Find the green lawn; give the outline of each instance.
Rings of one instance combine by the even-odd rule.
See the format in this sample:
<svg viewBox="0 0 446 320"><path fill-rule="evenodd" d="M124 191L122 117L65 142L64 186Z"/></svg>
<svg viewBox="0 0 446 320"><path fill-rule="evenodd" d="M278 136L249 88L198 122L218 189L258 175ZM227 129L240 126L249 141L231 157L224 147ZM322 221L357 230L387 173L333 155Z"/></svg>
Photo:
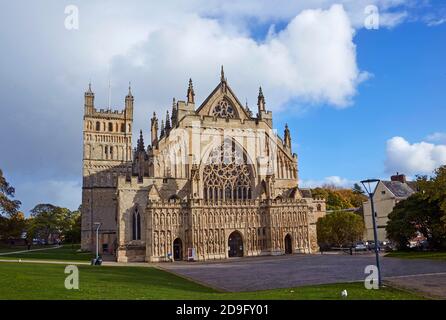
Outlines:
<svg viewBox="0 0 446 320"><path fill-rule="evenodd" d="M65 265L7 262L0 262L0 299L157 299L285 299L342 299L340 293L343 289L347 289L349 294L347 299L422 299L420 296L395 289L387 288L376 290L366 290L362 283L337 284L273 290L239 293L223 293L187 280L167 272L152 267L135 267L79 266L79 290L67 290L64 286L65 276L64 271Z"/></svg>
<svg viewBox="0 0 446 320"><path fill-rule="evenodd" d="M80 245L73 245L67 244L55 249L51 249L51 245L47 250L33 251L26 251L22 253L17 253L2 255L0 255L0 259L13 259L46 260L52 260L75 261L90 261L93 256L91 252L79 252ZM31 249L36 249L39 247L35 247Z"/></svg>
<svg viewBox="0 0 446 320"><path fill-rule="evenodd" d="M386 254L386 257L402 258L407 259L422 259L441 260L446 260L446 252L439 252L419 251L397 251Z"/></svg>

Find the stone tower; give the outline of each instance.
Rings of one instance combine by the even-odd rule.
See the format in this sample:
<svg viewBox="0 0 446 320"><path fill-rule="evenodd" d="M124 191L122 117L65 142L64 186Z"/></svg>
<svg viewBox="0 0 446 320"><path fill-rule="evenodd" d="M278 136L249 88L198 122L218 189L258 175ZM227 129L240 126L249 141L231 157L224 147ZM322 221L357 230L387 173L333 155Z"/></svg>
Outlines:
<svg viewBox="0 0 446 320"><path fill-rule="evenodd" d="M130 86L125 101L125 108L121 111L106 109L96 110L94 103L94 94L90 84L84 96L85 101L83 123L83 178L82 201L82 249L93 250L95 246L95 222L101 222L99 239L101 250L112 252L114 248L114 244L116 237L116 206L115 191L117 176L128 173L131 169L132 157L132 138L133 104L134 100Z"/></svg>

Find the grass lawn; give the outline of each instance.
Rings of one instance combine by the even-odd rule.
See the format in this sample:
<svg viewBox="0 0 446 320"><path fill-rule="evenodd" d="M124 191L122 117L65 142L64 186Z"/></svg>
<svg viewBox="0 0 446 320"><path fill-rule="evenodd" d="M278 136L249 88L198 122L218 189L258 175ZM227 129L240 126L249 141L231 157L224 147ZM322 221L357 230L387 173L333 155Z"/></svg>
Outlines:
<svg viewBox="0 0 446 320"><path fill-rule="evenodd" d="M422 259L441 260L446 260L446 252L439 252L419 251L397 251L386 254L386 257L391 257L409 259Z"/></svg>
<svg viewBox="0 0 446 320"><path fill-rule="evenodd" d="M79 266L79 290L67 290L64 286L65 276L64 265L5 262L0 262L0 299L140 299L246 299L250 300L259 299L341 299L340 292L344 289L348 290L348 299L423 299L417 295L391 288L386 288L378 290L366 290L362 283L335 284L304 287L240 293L223 293L158 269L149 267L133 267Z"/></svg>
<svg viewBox="0 0 446 320"><path fill-rule="evenodd" d="M33 251L26 251L25 247L25 252L21 253L15 253L3 255L0 255L0 259L26 259L33 260L37 259L44 260L52 260L75 261L90 261L93 256L91 252L79 252L76 250L80 249L80 245L72 245L68 244L54 249L48 248L47 250ZM34 247L31 249L38 249L38 247ZM14 251L19 251L17 250L11 250Z"/></svg>

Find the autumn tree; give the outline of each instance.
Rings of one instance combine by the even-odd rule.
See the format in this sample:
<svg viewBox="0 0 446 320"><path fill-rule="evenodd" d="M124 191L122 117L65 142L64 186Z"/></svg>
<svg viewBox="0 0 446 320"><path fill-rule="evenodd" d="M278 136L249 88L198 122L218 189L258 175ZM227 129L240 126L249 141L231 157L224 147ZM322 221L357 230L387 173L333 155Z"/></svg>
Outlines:
<svg viewBox="0 0 446 320"><path fill-rule="evenodd" d="M332 185L323 185L325 186L312 189L312 194L314 198L325 198L327 206L327 210L341 210L346 209L357 208L361 207L363 202L367 200L367 197L361 193L352 189L338 188Z"/></svg>

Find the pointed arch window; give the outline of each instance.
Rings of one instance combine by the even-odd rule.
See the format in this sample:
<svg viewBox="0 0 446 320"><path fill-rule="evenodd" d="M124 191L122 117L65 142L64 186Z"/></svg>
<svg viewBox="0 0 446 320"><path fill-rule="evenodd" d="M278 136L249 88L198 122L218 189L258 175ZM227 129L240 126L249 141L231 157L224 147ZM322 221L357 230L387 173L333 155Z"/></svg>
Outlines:
<svg viewBox="0 0 446 320"><path fill-rule="evenodd" d="M132 219L132 240L141 240L141 219L140 214L138 208L135 208Z"/></svg>
<svg viewBox="0 0 446 320"><path fill-rule="evenodd" d="M240 147L239 148L233 140L225 140L222 145L214 148L211 152L205 164L203 172L203 181L204 189L203 191L205 200L217 201L222 200L230 201L252 199L252 193L251 189L253 178L253 171L247 160L247 156Z"/></svg>

